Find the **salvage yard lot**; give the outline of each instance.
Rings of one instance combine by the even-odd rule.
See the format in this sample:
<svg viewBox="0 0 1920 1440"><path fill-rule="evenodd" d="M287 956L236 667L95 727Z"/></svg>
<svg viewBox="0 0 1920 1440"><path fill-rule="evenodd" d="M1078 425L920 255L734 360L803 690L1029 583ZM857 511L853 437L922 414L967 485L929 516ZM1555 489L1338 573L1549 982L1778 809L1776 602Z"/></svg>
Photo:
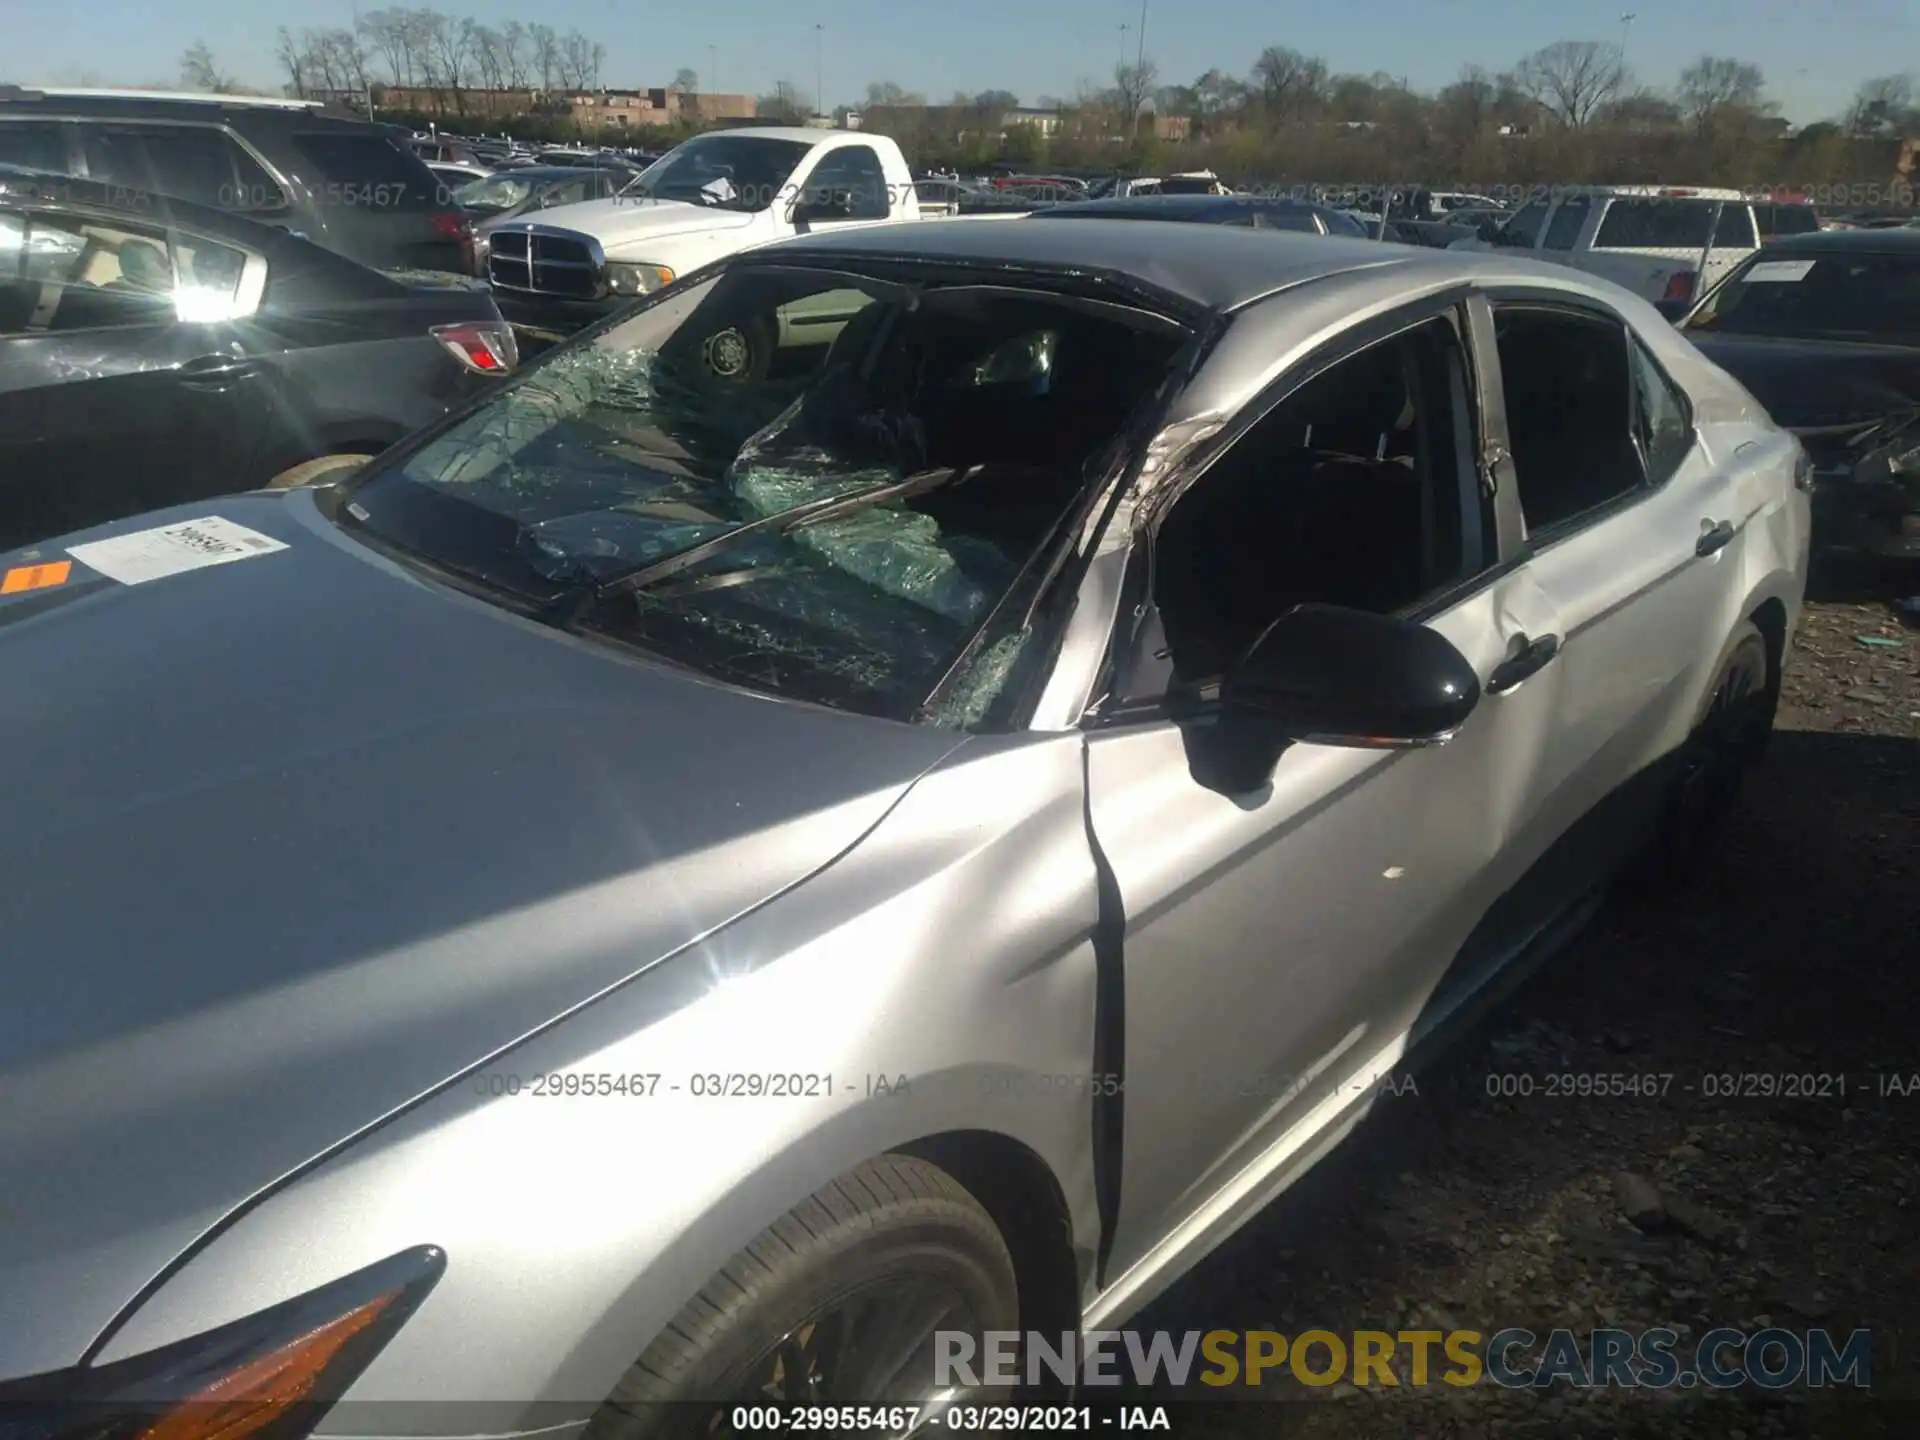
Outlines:
<svg viewBox="0 0 1920 1440"><path fill-rule="evenodd" d="M1322 1440L1515 1436L1888 1436L1920 1434L1920 1165L1920 1093L1880 1096L1878 1075L1912 1078L1920 1068L1920 630L1905 629L1885 604L1825 601L1806 609L1769 761L1749 784L1725 859L1685 901L1611 904L1582 939L1524 986L1466 1042L1417 1079L1419 1095L1384 1096L1355 1138L1133 1324L1143 1329L1529 1329L1669 1326L1695 1338L1713 1326L1872 1329L1875 1395L1904 1397L1888 1406L1798 1389L1783 1399L1553 1392L1538 1397L1493 1389L1360 1392L1347 1383L1283 1405L1218 1403L1176 1422L1185 1436L1296 1435ZM1487 1076L1503 1073L1671 1072L1665 1098L1491 1098ZM1705 1074L1844 1073L1849 1099L1708 1099L1681 1092ZM1640 1234L1622 1215L1616 1188L1624 1171L1708 1213L1714 1241Z"/></svg>

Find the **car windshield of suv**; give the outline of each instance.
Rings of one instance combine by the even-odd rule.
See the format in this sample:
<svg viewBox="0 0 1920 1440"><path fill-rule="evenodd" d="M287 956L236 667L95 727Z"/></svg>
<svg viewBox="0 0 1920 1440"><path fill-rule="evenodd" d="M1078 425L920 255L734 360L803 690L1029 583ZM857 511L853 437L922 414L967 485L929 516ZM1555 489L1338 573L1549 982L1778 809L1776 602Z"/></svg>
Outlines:
<svg viewBox="0 0 1920 1440"><path fill-rule="evenodd" d="M759 212L771 207L795 169L811 147L802 141L722 134L691 139L639 174L621 192L628 197L673 200L745 212Z"/></svg>
<svg viewBox="0 0 1920 1440"><path fill-rule="evenodd" d="M1683 327L1690 332L1920 345L1920 256L1864 253L1790 257L1776 253L1751 261L1709 294Z"/></svg>
<svg viewBox="0 0 1920 1440"><path fill-rule="evenodd" d="M1025 618L1059 534L1133 444L1131 419L1168 381L1187 332L1166 317L1106 301L996 284L891 280L749 262L691 287L670 288L607 330L554 352L487 405L397 464L369 466L343 514L392 548L490 588L539 618L591 631L741 685L885 717L964 726L987 722L1025 652ZM843 511L796 525L797 508L857 496Z"/></svg>
<svg viewBox="0 0 1920 1440"><path fill-rule="evenodd" d="M534 182L508 174L496 174L470 182L457 188L452 195L453 202L468 211L493 214L502 213L523 204L534 189Z"/></svg>

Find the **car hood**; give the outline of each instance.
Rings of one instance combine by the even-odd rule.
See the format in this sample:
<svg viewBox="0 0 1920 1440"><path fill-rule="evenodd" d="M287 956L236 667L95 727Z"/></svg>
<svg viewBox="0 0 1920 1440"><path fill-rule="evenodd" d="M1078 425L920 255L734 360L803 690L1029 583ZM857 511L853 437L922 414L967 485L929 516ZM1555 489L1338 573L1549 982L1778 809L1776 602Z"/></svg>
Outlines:
<svg viewBox="0 0 1920 1440"><path fill-rule="evenodd" d="M127 586L75 565L64 583L0 596L1 789L13 821L0 835L0 929L9 962L0 1025L0 1377L70 1365L141 1286L249 1196L470 1066L819 869L862 837L919 776L961 744L961 737L750 695L552 631L430 585L337 534L306 495L233 497L68 538L89 540L213 513L282 542L284 550ZM0 559L7 570L59 556L48 546Z"/></svg>
<svg viewBox="0 0 1920 1440"><path fill-rule="evenodd" d="M608 253L629 253L632 244L691 235L724 233L749 228L764 214L728 210L679 201L642 198L614 197L555 207L514 217L517 222L576 231L596 238Z"/></svg>
<svg viewBox="0 0 1920 1440"><path fill-rule="evenodd" d="M1683 331L1687 338L1703 353L1737 379L1766 408L1776 423L1791 428L1811 428L1862 423L1920 408L1920 349L1818 340L1779 339Z"/></svg>

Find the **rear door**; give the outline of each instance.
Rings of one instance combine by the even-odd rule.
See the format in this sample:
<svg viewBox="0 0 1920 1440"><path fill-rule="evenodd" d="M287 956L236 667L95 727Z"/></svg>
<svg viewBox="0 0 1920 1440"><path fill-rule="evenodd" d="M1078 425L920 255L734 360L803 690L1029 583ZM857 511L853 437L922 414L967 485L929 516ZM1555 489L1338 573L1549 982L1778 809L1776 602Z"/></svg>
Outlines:
<svg viewBox="0 0 1920 1440"><path fill-rule="evenodd" d="M1516 835L1514 860L1530 873L1512 873L1496 945L1508 945L1555 918L1625 855L1658 798L1655 764L1689 729L1703 666L1716 660L1744 539L1730 475L1695 439L1686 399L1625 322L1605 305L1546 291L1514 287L1472 301L1480 369L1498 385L1509 450L1509 499L1517 499L1523 536L1517 573L1529 594L1528 639L1551 640L1554 658L1541 677L1552 706L1523 810L1534 818L1528 831ZM1707 533L1724 520L1736 533L1717 545Z"/></svg>
<svg viewBox="0 0 1920 1440"><path fill-rule="evenodd" d="M235 246L105 214L24 208L0 213L0 545L14 546L168 504L250 486L245 463L259 437L260 407L250 403L255 372L240 325L264 287L265 261Z"/></svg>

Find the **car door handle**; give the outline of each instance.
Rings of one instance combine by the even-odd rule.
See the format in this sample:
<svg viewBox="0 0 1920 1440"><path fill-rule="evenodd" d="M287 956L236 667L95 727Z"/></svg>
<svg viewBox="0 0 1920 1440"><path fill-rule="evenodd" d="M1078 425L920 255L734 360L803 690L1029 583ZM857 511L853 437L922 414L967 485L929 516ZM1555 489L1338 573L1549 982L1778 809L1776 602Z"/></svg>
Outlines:
<svg viewBox="0 0 1920 1440"><path fill-rule="evenodd" d="M1696 543L1696 555L1702 557L1710 556L1723 548L1732 541L1736 533L1734 524L1730 521L1723 520L1713 524L1700 535Z"/></svg>
<svg viewBox="0 0 1920 1440"><path fill-rule="evenodd" d="M238 357L213 354L196 357L181 363L178 372L185 383L195 388L220 389L255 373L254 363L250 360Z"/></svg>
<svg viewBox="0 0 1920 1440"><path fill-rule="evenodd" d="M1513 690L1556 658L1560 647L1559 636L1547 635L1528 641L1523 635L1524 647L1494 668L1485 685L1486 693L1497 695Z"/></svg>

